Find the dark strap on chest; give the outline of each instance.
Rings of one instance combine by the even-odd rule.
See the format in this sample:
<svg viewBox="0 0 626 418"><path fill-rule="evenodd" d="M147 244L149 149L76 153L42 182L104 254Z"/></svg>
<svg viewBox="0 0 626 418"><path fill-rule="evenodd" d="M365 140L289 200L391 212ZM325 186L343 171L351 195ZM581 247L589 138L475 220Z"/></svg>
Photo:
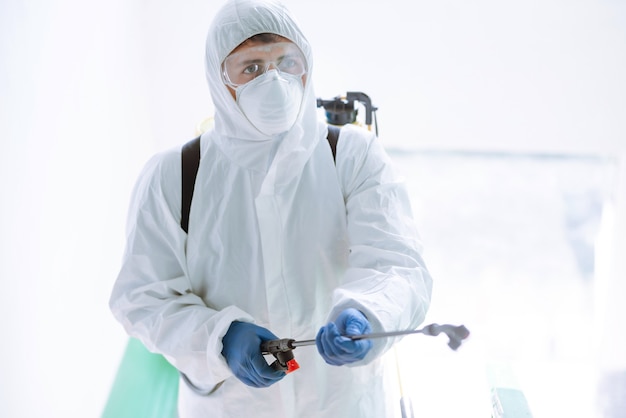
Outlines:
<svg viewBox="0 0 626 418"><path fill-rule="evenodd" d="M200 160L200 137L198 137L186 143L182 148L181 158L182 170L182 182L181 215L181 227L187 234L188 230L189 216L191 203L195 186L195 182Z"/></svg>
<svg viewBox="0 0 626 418"><path fill-rule="evenodd" d="M333 125L328 125L328 130L327 139L331 148L333 157L333 160L336 160L336 150L340 129L341 128Z"/></svg>
<svg viewBox="0 0 626 418"><path fill-rule="evenodd" d="M187 234L189 220L190 208L194 190L196 177L200 161L200 136L183 145L181 154L182 174L182 186L181 190L182 194L181 201L181 227ZM327 139L332 151L333 159L336 160L336 150L340 129L339 127L332 125L328 125L328 132Z"/></svg>

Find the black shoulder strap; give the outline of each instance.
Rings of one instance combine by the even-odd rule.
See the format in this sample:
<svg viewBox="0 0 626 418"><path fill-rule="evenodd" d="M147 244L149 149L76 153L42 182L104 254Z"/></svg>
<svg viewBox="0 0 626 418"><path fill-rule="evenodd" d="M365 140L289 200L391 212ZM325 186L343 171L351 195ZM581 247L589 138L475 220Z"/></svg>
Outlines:
<svg viewBox="0 0 626 418"><path fill-rule="evenodd" d="M333 159L336 160L336 150L340 129L341 128L333 125L328 125L328 132L327 139L331 148L333 156Z"/></svg>
<svg viewBox="0 0 626 418"><path fill-rule="evenodd" d="M182 178L181 219L181 227L187 234L188 230L189 214L195 185L195 181L200 161L200 137L198 137L186 143L182 148L181 156Z"/></svg>
<svg viewBox="0 0 626 418"><path fill-rule="evenodd" d="M190 208L194 190L196 177L199 166L200 158L200 136L184 144L181 151L182 177L181 218L181 227L187 234L189 220ZM332 125L328 125L328 132L327 139L331 148L334 161L336 158L336 149L339 136L340 128Z"/></svg>

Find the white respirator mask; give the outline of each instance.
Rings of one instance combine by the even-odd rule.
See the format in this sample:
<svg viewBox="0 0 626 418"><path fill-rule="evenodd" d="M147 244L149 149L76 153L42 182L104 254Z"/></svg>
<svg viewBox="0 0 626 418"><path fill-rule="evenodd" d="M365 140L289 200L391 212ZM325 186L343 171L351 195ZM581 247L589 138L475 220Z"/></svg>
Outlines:
<svg viewBox="0 0 626 418"><path fill-rule="evenodd" d="M269 136L279 134L287 131L293 126L299 113L302 101L304 89L301 76L296 76L275 70L271 70L236 88L236 101L247 119L262 133Z"/></svg>

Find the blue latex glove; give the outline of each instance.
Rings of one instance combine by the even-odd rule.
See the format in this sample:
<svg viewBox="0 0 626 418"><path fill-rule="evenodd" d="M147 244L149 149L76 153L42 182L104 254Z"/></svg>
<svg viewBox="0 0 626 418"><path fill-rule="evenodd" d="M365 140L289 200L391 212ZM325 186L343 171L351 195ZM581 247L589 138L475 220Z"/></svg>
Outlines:
<svg viewBox="0 0 626 418"><path fill-rule="evenodd" d="M342 335L359 335L371 332L371 327L368 320L360 311L350 308L341 312L335 322L330 322L325 326L321 327L316 337L316 345L320 354L328 364L339 366L357 361L363 359L371 348L373 343L369 340L360 340L354 341Z"/></svg>
<svg viewBox="0 0 626 418"><path fill-rule="evenodd" d="M237 378L247 385L258 388L267 387L279 381L286 375L284 371L277 371L271 368L267 363L261 352L260 346L263 341L277 339L279 338L268 330L251 323L234 321L230 326L226 334L222 340L223 348L221 353L224 356L229 367Z"/></svg>

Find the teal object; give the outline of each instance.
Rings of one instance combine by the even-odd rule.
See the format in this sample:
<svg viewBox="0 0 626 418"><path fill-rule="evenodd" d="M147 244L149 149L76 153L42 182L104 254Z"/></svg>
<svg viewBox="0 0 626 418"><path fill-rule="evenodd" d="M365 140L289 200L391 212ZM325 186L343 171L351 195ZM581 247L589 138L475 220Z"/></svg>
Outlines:
<svg viewBox="0 0 626 418"><path fill-rule="evenodd" d="M533 416L525 396L521 390L509 388L492 388L492 395L493 413L492 418L532 418Z"/></svg>
<svg viewBox="0 0 626 418"><path fill-rule="evenodd" d="M177 414L177 408L179 373L162 355L151 353L139 340L131 338L128 343L101 418L175 418Z"/></svg>
<svg viewBox="0 0 626 418"><path fill-rule="evenodd" d="M511 365L506 363L501 364L491 364L487 366L488 379L491 386L492 418L532 418L533 416L528 402Z"/></svg>

